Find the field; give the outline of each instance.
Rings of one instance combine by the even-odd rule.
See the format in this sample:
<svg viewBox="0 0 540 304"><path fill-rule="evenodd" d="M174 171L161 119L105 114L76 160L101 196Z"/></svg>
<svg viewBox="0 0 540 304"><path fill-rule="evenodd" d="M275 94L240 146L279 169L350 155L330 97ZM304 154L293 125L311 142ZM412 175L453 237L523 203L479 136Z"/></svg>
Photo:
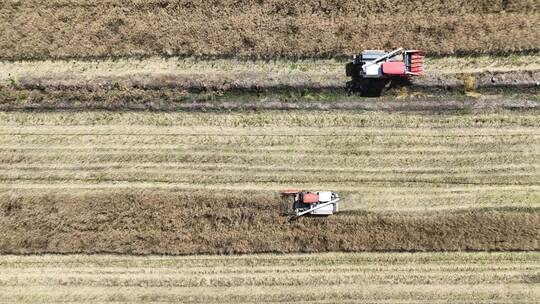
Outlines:
<svg viewBox="0 0 540 304"><path fill-rule="evenodd" d="M282 59L273 61L255 60L201 60L194 58L160 58L77 61L32 61L0 62L0 110L87 110L92 109L121 111L134 110L180 111L239 110L299 110L401 110L412 111L469 110L473 108L532 109L540 107L540 55L520 55L512 56L451 57L427 59L426 76L414 79L411 87L390 89L381 98L365 98L349 94L344 69L346 60L290 60ZM479 96L467 97L462 93L468 89Z"/></svg>
<svg viewBox="0 0 540 304"><path fill-rule="evenodd" d="M312 302L317 303L449 303L535 303L539 296L540 253L366 253L358 254L328 253L308 255L196 256L186 257L80 256L76 255L60 256L0 256L0 293L4 302L103 302L158 303L171 302L194 303Z"/></svg>
<svg viewBox="0 0 540 304"><path fill-rule="evenodd" d="M304 218L290 223L281 212L282 206L273 193L263 192L198 191L180 192L148 190L74 192L69 187L70 193L53 193L42 190L38 193L13 193L1 196L0 249L2 253L26 254L59 253L175 254L242 254L268 252L288 253L295 252L425 251L511 251L538 250L540 217L536 208L487 208L422 212L375 212L342 210L338 215L327 218Z"/></svg>
<svg viewBox="0 0 540 304"><path fill-rule="evenodd" d="M191 0L5 0L0 7L0 247L0 303L73 302L124 303L337 303L536 303L540 295L540 37L540 2L532 0L480 1L450 0L325 0L213 1ZM361 97L345 70L353 55L366 49L395 49L400 47L425 51L425 76L389 81L380 98ZM284 214L285 204L278 192L289 188L335 191L342 197L339 213L326 217L302 217L293 221Z"/></svg>
<svg viewBox="0 0 540 304"><path fill-rule="evenodd" d="M540 194L538 112L516 112L424 114L371 112L271 111L220 113L6 112L1 115L2 209L4 216L0 222L4 232L0 246L4 253L83 252L152 253L216 253L353 251L378 250L538 250L538 205ZM342 215L325 219L308 219L290 224L279 213L282 207L275 191L292 187L307 189L331 189L345 196Z"/></svg>
<svg viewBox="0 0 540 304"><path fill-rule="evenodd" d="M537 52L506 54L472 54L468 56L427 56L425 76L412 79L412 86L389 88L380 99L364 98L349 91L349 79L345 74L345 66L352 58L352 52L345 56L335 56L329 59L313 58L246 58L239 56L231 58L201 58L197 56L161 56L67 59L46 58L27 60L0 61L0 110L113 110L117 111L138 110L179 111L301 109L310 110L433 110L465 110L473 108L532 109L540 107L540 57ZM473 97L464 96L464 92L473 92Z"/></svg>
<svg viewBox="0 0 540 304"><path fill-rule="evenodd" d="M438 0L422 1L371 0L367 1L288 1L284 0L260 1L237 1L165 0L143 1L105 0L96 1L82 0L26 1L10 0L4 2L0 11L0 59L97 58L110 56L191 55L197 56L298 57L329 57L351 54L363 49L391 48L398 46L423 49L432 54L465 54L538 51L539 37L535 33L540 26L539 3L531 0L491 1Z"/></svg>
<svg viewBox="0 0 540 304"><path fill-rule="evenodd" d="M162 89L176 89L178 95L184 91L195 92L225 92L230 91L243 92L287 89L301 91L306 90L317 91L326 90L343 91L348 80L345 74L345 64L352 59L352 55L345 58L323 59L276 59L272 60L252 59L202 59L194 57L173 57L125 58L102 60L48 60L6 61L0 62L0 89L13 88L21 90L63 90L91 92L102 90L139 90L154 91ZM489 55L461 57L428 57L425 63L425 76L414 80L415 87L444 87L444 91L451 89L463 89L463 75L475 76L477 88L496 87L525 87L538 90L536 83L540 78L540 55L535 53L526 55Z"/></svg>
<svg viewBox="0 0 540 304"><path fill-rule="evenodd" d="M271 111L267 112L222 113L8 112L0 113L0 141L2 168L0 187L5 191L11 189L83 189L137 187L147 187L171 189L246 190L273 191L286 187L315 188L332 188L347 195L347 208L374 211L407 211L461 209L475 207L535 207L539 199L540 175L539 171L540 119L537 111L519 112L505 111L481 114L420 114L375 112Z"/></svg>

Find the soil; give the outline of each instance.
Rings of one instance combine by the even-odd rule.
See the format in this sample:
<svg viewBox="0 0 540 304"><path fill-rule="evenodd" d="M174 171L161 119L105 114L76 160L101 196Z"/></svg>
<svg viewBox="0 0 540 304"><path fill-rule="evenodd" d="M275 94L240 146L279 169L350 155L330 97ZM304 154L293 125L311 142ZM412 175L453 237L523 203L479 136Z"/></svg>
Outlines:
<svg viewBox="0 0 540 304"><path fill-rule="evenodd" d="M540 71L485 72L472 74L445 74L426 76L414 79L409 87L395 88L385 91L383 97L367 98L347 91L346 87L347 83L334 80L324 85L295 80L294 83L276 83L255 78L238 79L218 77L203 81L185 76L169 75L166 82L161 78L141 80L135 77L99 78L82 81L78 79L23 79L17 83L0 86L0 110L51 110L60 109L82 110L86 109L186 111L249 110L274 109L280 110L301 109L332 110L337 109L388 111L438 111L506 109L534 109L539 107L540 85Z"/></svg>

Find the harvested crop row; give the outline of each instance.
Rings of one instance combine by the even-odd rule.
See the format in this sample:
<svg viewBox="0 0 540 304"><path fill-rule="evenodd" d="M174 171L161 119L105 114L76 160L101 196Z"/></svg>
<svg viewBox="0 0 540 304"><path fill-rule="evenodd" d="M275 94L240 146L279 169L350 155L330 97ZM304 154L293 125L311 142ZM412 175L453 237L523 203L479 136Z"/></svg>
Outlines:
<svg viewBox="0 0 540 304"><path fill-rule="evenodd" d="M167 302L183 302L188 297L191 303L205 303L284 302L313 300L318 303L323 299L333 302L347 303L361 300L373 303L404 302L418 302L440 303L451 301L482 303L504 302L509 303L521 303L534 302L538 295L537 289L540 254L536 252L514 253L347 253L274 255L213 256L193 256L181 257L161 256L83 255L0 256L0 289L4 301L25 303L39 301L53 302L78 301L83 298L87 301L106 302L112 299L121 299L130 303Z"/></svg>
<svg viewBox="0 0 540 304"><path fill-rule="evenodd" d="M406 2L393 1L347 2L329 2L322 5L319 0L300 3L289 3L285 1L270 1L266 4L248 1L239 4L235 1L215 3L200 1L162 1L150 3L118 1L69 3L65 2L14 4L3 6L0 12L0 59L86 57L149 55L186 55L257 56L269 57L282 56L302 57L313 56L331 56L349 54L368 48L389 48L399 46L422 49L432 53L484 53L537 50L540 42L534 30L540 26L537 4L526 1L496 2L486 1L472 2L460 1Z"/></svg>
<svg viewBox="0 0 540 304"><path fill-rule="evenodd" d="M496 211L471 211L447 213L408 214L344 213L330 218L306 218L289 223L286 217L280 215L281 205L280 200L266 193L197 191L187 192L153 191L138 191L133 190L80 193L0 194L0 253L91 253L106 252L140 254L156 253L161 254L288 252L363 251L389 251L519 250L539 250L539 237L540 213L534 210Z"/></svg>
<svg viewBox="0 0 540 304"><path fill-rule="evenodd" d="M100 0L96 1L88 0L50 0L45 4L39 0L28 0L23 2L16 0L10 0L3 4L6 9L26 9L41 6L56 8L62 8L93 7L97 5L109 8L122 7L132 7L144 10L150 10L158 8L166 8L179 13L185 11L204 13L211 16L234 12L236 8L241 7L247 10L261 10L268 11L281 16L293 16L306 13L326 15L356 14L358 16L368 16L374 13L387 13L402 14L412 12L431 13L435 11L444 11L449 14L464 13L523 12L537 8L539 3L529 0L511 0L503 1L481 0L472 2L464 0L445 1L441 0L430 0L428 6L424 0L411 0L406 3L396 0L354 0L348 1L310 0L299 2L283 0L258 1L246 0L223 0L216 3L212 3L202 0Z"/></svg>
<svg viewBox="0 0 540 304"><path fill-rule="evenodd" d="M233 59L209 60L199 60L192 58L161 58L84 61L46 61L0 62L0 110L43 109L114 109L201 110L262 109L355 109L378 110L453 110L471 108L540 108L538 98L540 75L540 56L536 55L521 56L484 56L477 58L435 58L428 61L426 76L414 79L406 91L395 88L385 92L386 97L374 100L348 94L348 79L344 72L344 62L336 60L277 60L270 62L263 60L248 61ZM526 93L518 98L491 97L487 100L475 100L464 98L465 83L477 92L488 95ZM454 94L447 100L438 98L441 92ZM405 102L395 99L396 94L401 98L409 96Z"/></svg>
<svg viewBox="0 0 540 304"><path fill-rule="evenodd" d="M103 134L110 136L129 133L158 135L162 134L183 135L193 134L202 136L206 134L223 135L248 135L269 136L282 134L289 135L305 135L308 130L310 134L357 135L390 135L377 140L391 140L395 135L409 136L414 140L423 141L423 137L414 138L419 131L425 135L443 137L447 135L457 136L461 135L482 136L504 135L513 136L535 134L540 124L540 110L522 112L508 111L497 111L474 113L451 113L435 115L418 113L346 111L268 111L215 113L139 112L89 111L75 111L32 112L24 111L0 112L0 122L2 133L31 132L50 135L66 133L83 135L91 127ZM290 138L284 137L279 140L290 142ZM367 140L361 136L354 140ZM296 128L303 128L301 134ZM340 134L336 131L347 131Z"/></svg>
<svg viewBox="0 0 540 304"><path fill-rule="evenodd" d="M290 111L286 112L211 113L44 112L40 113L16 112L0 113L0 191L70 188L75 192L85 189L144 187L183 190L258 190L268 192L290 187L301 187L305 189L331 189L345 195L343 208L351 210L388 211L449 210L485 207L536 207L540 198L539 150L540 144L540 117L536 111L460 115L456 114L432 115L367 112L326 112Z"/></svg>

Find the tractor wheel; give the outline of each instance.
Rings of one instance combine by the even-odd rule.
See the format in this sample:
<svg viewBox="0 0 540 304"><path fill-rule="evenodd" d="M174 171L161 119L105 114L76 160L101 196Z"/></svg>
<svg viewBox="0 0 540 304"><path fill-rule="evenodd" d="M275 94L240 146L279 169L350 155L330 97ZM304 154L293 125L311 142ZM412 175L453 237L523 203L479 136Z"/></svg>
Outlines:
<svg viewBox="0 0 540 304"><path fill-rule="evenodd" d="M355 77L359 74L358 67L351 62L346 64L346 76L349 77Z"/></svg>
<svg viewBox="0 0 540 304"><path fill-rule="evenodd" d="M387 79L371 79L366 82L366 83L362 91L362 96L369 97L377 97L381 96L383 92L386 88L390 81Z"/></svg>

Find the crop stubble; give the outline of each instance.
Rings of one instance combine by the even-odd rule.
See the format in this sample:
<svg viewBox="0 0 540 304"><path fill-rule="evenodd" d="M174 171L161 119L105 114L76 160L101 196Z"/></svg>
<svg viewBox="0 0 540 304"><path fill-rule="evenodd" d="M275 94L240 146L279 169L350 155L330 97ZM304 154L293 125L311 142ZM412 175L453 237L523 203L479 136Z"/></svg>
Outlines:
<svg viewBox="0 0 540 304"><path fill-rule="evenodd" d="M451 301L474 303L514 302L518 303L533 302L538 296L539 253L521 253L352 253L227 256L201 256L179 257L155 256L135 257L131 256L87 255L0 256L0 292L6 302L24 302L91 301L166 302L194 302L215 303L316 301L348 303L363 300L371 303L412 302L444 303Z"/></svg>
<svg viewBox="0 0 540 304"><path fill-rule="evenodd" d="M39 113L9 112L2 115L0 186L3 191L42 188L56 190L66 187L77 189L143 187L192 190L205 189L276 191L284 187L299 187L308 189L327 188L343 193L347 198L345 205L348 209L361 209L373 211L394 211L435 210L478 207L532 207L539 201L538 116L535 111L523 113L511 112L461 115L457 114L437 115L346 112L294 112L228 113L149 113L73 112Z"/></svg>

